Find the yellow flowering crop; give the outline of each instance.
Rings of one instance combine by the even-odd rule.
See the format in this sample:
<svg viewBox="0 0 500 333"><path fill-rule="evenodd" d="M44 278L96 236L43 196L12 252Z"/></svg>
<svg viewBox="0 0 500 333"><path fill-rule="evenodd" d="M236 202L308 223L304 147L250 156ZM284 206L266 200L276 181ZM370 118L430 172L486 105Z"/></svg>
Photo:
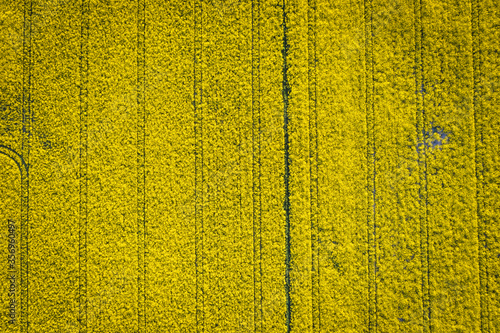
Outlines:
<svg viewBox="0 0 500 333"><path fill-rule="evenodd" d="M0 273L0 332L500 332L500 55L500 7L495 0L191 0L134 0L22 1L0 0Z"/></svg>

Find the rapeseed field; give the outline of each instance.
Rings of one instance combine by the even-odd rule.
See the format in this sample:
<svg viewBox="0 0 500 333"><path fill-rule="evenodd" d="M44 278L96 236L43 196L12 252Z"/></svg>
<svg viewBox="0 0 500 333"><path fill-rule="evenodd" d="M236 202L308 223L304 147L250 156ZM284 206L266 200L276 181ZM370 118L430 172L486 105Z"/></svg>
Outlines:
<svg viewBox="0 0 500 333"><path fill-rule="evenodd" d="M1 227L0 332L500 332L500 4L494 0L165 0L23 0L0 0L0 219Z"/></svg>

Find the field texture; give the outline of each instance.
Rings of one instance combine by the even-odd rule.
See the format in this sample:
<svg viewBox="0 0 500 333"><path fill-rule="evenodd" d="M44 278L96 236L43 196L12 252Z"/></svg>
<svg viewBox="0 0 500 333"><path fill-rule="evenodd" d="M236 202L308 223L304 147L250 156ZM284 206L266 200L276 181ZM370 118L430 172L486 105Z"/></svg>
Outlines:
<svg viewBox="0 0 500 333"><path fill-rule="evenodd" d="M496 0L70 0L0 0L0 332L7 332L425 332L500 332L500 3Z"/></svg>

